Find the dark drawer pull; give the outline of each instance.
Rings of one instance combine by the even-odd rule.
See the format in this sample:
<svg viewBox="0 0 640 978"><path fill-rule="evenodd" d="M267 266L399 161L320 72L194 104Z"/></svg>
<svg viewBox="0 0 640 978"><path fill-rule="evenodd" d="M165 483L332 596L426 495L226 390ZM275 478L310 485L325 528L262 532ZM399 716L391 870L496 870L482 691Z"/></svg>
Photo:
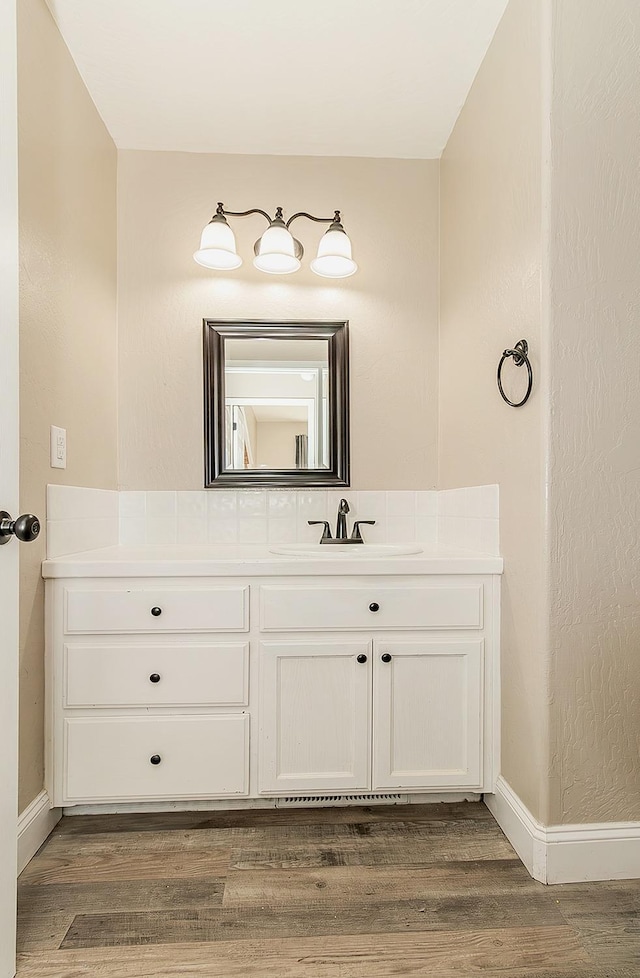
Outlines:
<svg viewBox="0 0 640 978"><path fill-rule="evenodd" d="M154 673L149 676L149 678L150 682L155 684L160 682L161 678L160 674Z"/></svg>
<svg viewBox="0 0 640 978"><path fill-rule="evenodd" d="M159 617L162 613L162 609L161 608L156 606L151 608L151 615L155 617Z"/></svg>
<svg viewBox="0 0 640 978"><path fill-rule="evenodd" d="M369 610L372 612L378 612L380 607L378 603L376 602L371 602L369 606Z"/></svg>
<svg viewBox="0 0 640 978"><path fill-rule="evenodd" d="M366 663L367 659L367 655L365 654L358 654L357 657L357 662L361 664Z"/></svg>
<svg viewBox="0 0 640 978"><path fill-rule="evenodd" d="M390 653L385 653L381 655L381 660L386 663L390 662L392 657Z"/></svg>
<svg viewBox="0 0 640 978"><path fill-rule="evenodd" d="M150 757L150 763L153 765L158 765L160 764L162 759L160 755L159 754L155 754Z"/></svg>

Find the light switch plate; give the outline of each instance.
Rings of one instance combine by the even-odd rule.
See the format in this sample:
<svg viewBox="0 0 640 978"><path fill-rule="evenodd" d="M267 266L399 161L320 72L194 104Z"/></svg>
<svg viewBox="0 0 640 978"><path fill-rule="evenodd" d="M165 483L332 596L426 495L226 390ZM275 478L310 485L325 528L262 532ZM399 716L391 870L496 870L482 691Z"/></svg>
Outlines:
<svg viewBox="0 0 640 978"><path fill-rule="evenodd" d="M50 431L50 464L52 468L66 469L66 429L59 427L51 426Z"/></svg>

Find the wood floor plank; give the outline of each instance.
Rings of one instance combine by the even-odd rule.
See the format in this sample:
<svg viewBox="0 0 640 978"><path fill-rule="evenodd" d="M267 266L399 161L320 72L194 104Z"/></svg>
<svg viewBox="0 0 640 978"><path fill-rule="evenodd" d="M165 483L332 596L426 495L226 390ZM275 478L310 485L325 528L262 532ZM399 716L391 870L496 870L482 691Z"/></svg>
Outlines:
<svg viewBox="0 0 640 978"><path fill-rule="evenodd" d="M332 938L329 942L324 937L183 944L178 956L170 945L129 948L64 950L51 955L35 952L19 956L18 978L70 978L90 974L96 978L151 978L176 978L186 973L216 978L338 978L386 978L390 976L456 978L493 972L519 978L545 968L558 975L561 970L584 968L592 965L571 929L565 926L554 927L450 931L400 935L384 933Z"/></svg>
<svg viewBox="0 0 640 978"><path fill-rule="evenodd" d="M224 908L194 911L171 911L148 913L78 914L61 942L63 947L116 947L130 945L211 942L235 939L300 938L323 935L355 935L380 932L403 933L439 930L566 926L564 918L545 893L523 892L504 895L467 894L412 901L399 901L351 907L347 914L338 912L333 905L295 908Z"/></svg>
<svg viewBox="0 0 640 978"><path fill-rule="evenodd" d="M285 870L278 872L258 870L231 870L226 881L223 906L278 906L333 903L336 907L360 902L364 904L391 900L421 899L429 895L466 892L472 889L488 893L509 892L522 889L532 890L541 885L534 883L518 859L434 863L426 867L412 867L409 873L406 868L381 866L320 868L313 870Z"/></svg>
<svg viewBox="0 0 640 978"><path fill-rule="evenodd" d="M97 815L78 815L65 817L56 828L56 833L84 834L91 833L127 831L143 832L170 829L203 829L208 828L277 826L340 823L397 821L406 819L410 821L463 820L494 822L486 806L479 802L463 802L459 803L374 806L349 806L330 808L274 809L250 809L204 812L186 812Z"/></svg>
<svg viewBox="0 0 640 978"><path fill-rule="evenodd" d="M634 966L640 976L640 880L620 882L611 882L600 884L578 884L555 888L557 905L567 923L578 932L584 945L598 965L605 967L619 965Z"/></svg>
<svg viewBox="0 0 640 978"><path fill-rule="evenodd" d="M53 950L59 948L76 916L73 912L65 911L57 911L41 914L19 913L17 920L17 953L33 950Z"/></svg>
<svg viewBox="0 0 640 978"><path fill-rule="evenodd" d="M267 847L302 845L313 846L322 842L349 846L355 840L360 842L364 840L409 849L417 842L426 841L451 847L464 847L465 854L469 845L481 842L493 842L512 859L515 853L496 823L469 819L434 820L405 820L374 822L323 822L307 824L274 824L259 826L188 829L167 829L142 833L138 831L73 833L63 832L53 834L48 841L46 851L49 856L113 855L139 851L168 852L224 846L246 846L252 849Z"/></svg>
<svg viewBox="0 0 640 978"><path fill-rule="evenodd" d="M31 885L46 885L66 883L105 882L180 878L191 879L221 877L227 873L231 852L229 846L202 850L171 851L160 855L155 852L140 851L136 853L119 854L50 856L47 848L31 861L21 875L20 882Z"/></svg>
<svg viewBox="0 0 640 978"><path fill-rule="evenodd" d="M230 862L230 869L273 869L308 868L338 866L362 866L385 865L406 866L423 865L433 862L460 861L461 839L457 836L446 838L439 834L420 838L414 837L410 845L403 839L389 839L375 842L368 838L356 840L350 839L325 840L321 843L303 845L281 844L277 846L245 847L233 849ZM474 860L514 859L515 852L505 838L480 833L474 838L464 840L465 859Z"/></svg>
<svg viewBox="0 0 640 978"><path fill-rule="evenodd" d="M18 887L18 902L19 912L24 915L64 912L81 913L100 913L146 911L173 909L196 909L221 906L224 889L224 879L167 879L102 883L52 884L45 886L32 886L21 883Z"/></svg>

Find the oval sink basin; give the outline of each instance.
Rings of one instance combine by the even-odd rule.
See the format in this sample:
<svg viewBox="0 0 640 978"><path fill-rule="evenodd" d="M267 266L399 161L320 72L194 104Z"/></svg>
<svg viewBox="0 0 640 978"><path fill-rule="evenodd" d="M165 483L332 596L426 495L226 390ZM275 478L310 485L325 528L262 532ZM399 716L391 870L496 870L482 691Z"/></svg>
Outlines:
<svg viewBox="0 0 640 978"><path fill-rule="evenodd" d="M408 544L404 545L348 544L289 544L269 548L271 553L288 556L334 558L380 558L398 556L414 555L422 552L422 548L417 545Z"/></svg>

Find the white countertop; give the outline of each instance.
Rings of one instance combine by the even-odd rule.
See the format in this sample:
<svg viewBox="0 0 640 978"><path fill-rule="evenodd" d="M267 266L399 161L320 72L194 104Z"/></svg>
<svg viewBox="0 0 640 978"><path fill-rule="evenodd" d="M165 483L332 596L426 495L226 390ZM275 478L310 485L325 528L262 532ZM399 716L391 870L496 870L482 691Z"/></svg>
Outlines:
<svg viewBox="0 0 640 978"><path fill-rule="evenodd" d="M375 557L360 556L312 557L272 554L266 545L256 546L207 545L197 546L163 545L146 545L134 547L116 546L71 554L45 560L42 565L43 578L82 578L141 577L294 576L464 574L501 574L503 570L503 557L425 545L423 552L412 555Z"/></svg>

